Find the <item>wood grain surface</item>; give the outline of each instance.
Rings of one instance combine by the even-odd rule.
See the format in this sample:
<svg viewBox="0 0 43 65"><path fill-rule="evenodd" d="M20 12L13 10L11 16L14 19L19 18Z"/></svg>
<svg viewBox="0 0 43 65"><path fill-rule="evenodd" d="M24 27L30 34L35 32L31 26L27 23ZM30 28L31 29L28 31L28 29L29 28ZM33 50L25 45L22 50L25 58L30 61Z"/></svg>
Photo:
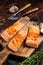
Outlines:
<svg viewBox="0 0 43 65"><path fill-rule="evenodd" d="M8 43L7 43L4 41L4 43L2 42L0 44L2 44L2 46L5 48L2 51L0 51L0 65L2 65L4 61L5 61L9 54L17 55L17 56L26 57L26 58L29 57L35 51L35 48L31 48L23 45L23 46L21 46L21 48L15 53L9 49L7 46ZM19 9L21 9L21 7L23 7L24 5L27 4L28 2L30 2L29 0L23 0L23 1L18 0L20 1L20 3L18 1L16 3L11 3L11 4L8 3L9 5L7 5L7 0L6 3L5 2L1 3L1 5L0 5L0 21L2 21L2 22L4 25L0 25L0 32L6 28L6 25L8 25L8 23L9 21L6 20L10 15L13 15L12 14L8 12L8 10L10 7L13 4L15 5L16 4L19 7ZM30 9L32 9L32 8L37 7L39 8L39 12L40 10L43 10L43 2L42 1L36 2L37 1L33 2L33 0L31 2L32 4L31 8ZM28 16L32 16L35 15L36 12L34 13L34 12L30 14ZM2 38L0 40L3 41ZM42 39L41 40L43 39L41 36ZM23 4L24 1L24 4ZM19 3L19 4L18 3ZM23 4L23 5L22 4ZM5 5L6 5L6 6ZM26 10L27 11L27 10ZM25 11L24 11L25 12ZM10 24L10 23L9 23ZM31 51L31 52L30 52Z"/></svg>

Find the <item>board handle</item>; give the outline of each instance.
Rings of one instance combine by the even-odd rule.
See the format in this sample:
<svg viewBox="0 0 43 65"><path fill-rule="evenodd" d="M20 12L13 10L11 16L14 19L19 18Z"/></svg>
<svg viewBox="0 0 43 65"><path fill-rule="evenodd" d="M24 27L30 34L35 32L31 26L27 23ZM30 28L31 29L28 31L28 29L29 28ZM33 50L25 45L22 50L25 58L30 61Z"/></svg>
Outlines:
<svg viewBox="0 0 43 65"><path fill-rule="evenodd" d="M10 53L10 50L6 48L4 48L3 51L0 52L0 65L4 64L3 63L6 59Z"/></svg>

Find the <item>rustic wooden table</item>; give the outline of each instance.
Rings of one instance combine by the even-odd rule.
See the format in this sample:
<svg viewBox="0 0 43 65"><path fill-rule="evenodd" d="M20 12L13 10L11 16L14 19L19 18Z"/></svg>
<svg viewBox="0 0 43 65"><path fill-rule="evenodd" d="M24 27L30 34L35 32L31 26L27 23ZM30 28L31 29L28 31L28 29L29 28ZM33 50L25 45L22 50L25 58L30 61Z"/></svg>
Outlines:
<svg viewBox="0 0 43 65"><path fill-rule="evenodd" d="M19 2L17 1L16 3L13 3L13 2L10 5L9 2L6 0L6 2L3 2L2 4L0 4L0 31L1 31L6 28L6 27L7 26L9 21L7 21L7 18L13 14L9 13L8 10L10 8L10 6L12 6L12 4L17 5L19 7L19 10L23 6L29 2L31 2L27 0L19 1ZM39 8L39 12L41 10L43 11L43 1L34 1L35 0L31 1L32 4L32 6L30 7L30 9L34 8L34 7L38 7ZM34 14L38 12L37 12L30 14L28 16L33 16ZM1 41L1 38L0 38L0 43L2 44L3 43L3 40ZM4 23L6 24L3 26ZM8 2L8 5L7 2ZM3 44L4 47L4 44ZM34 2L33 2L34 1ZM24 2L24 3L23 3ZM6 4L5 3L6 3ZM7 5L6 4L7 4ZM23 4L23 5L22 4ZM10 23L9 23L10 24ZM13 24L13 23L12 23Z"/></svg>

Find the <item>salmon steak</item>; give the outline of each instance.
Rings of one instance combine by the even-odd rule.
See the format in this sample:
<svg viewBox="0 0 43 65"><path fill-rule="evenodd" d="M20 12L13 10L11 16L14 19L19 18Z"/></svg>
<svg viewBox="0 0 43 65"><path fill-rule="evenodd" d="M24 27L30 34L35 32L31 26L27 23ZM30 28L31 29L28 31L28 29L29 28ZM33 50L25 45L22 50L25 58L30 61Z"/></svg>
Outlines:
<svg viewBox="0 0 43 65"><path fill-rule="evenodd" d="M30 25L27 36L26 41L26 45L32 47L37 48L39 46L40 42L38 41L42 40L40 38L40 29L38 25L34 26L36 25Z"/></svg>
<svg viewBox="0 0 43 65"><path fill-rule="evenodd" d="M28 22L17 34L13 37L13 39L9 42L8 47L15 52L18 51L18 50L21 46L23 43L23 42L26 38L28 32L29 24Z"/></svg>
<svg viewBox="0 0 43 65"><path fill-rule="evenodd" d="M12 25L6 29L2 32L0 33L2 34L0 34L3 39L7 42L16 34L19 30L29 22L29 17L25 16L27 17L24 17L20 19Z"/></svg>

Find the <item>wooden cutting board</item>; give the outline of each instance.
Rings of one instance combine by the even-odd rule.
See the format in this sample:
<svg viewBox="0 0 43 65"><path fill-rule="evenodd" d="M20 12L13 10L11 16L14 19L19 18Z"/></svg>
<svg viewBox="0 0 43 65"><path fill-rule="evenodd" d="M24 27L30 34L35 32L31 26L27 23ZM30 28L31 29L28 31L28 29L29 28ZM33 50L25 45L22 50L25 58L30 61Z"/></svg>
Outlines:
<svg viewBox="0 0 43 65"><path fill-rule="evenodd" d="M30 56L35 50L35 48L32 48L22 45L18 51L14 53L14 52L9 49L7 45L9 43L5 43L5 47L4 48L0 53L0 65L3 65L1 64L5 61L9 54L12 54L18 56L25 57L26 58ZM40 35L39 45L43 39L42 35L41 37ZM33 24L33 23L32 22L32 24Z"/></svg>

